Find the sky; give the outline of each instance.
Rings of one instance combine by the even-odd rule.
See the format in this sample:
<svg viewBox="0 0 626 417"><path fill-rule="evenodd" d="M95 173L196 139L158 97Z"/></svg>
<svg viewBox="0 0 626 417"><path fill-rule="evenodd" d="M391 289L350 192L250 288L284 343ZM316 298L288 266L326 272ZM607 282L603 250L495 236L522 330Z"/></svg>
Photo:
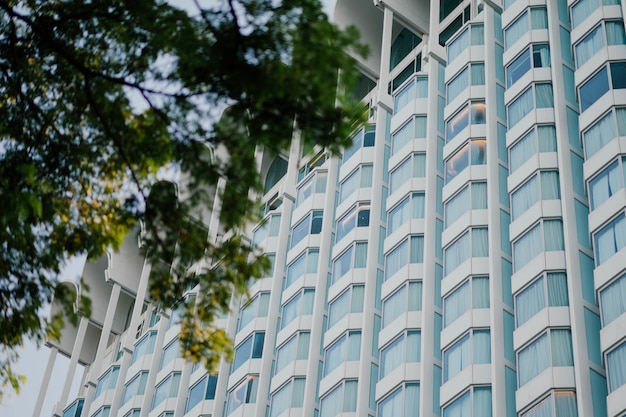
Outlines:
<svg viewBox="0 0 626 417"><path fill-rule="evenodd" d="M3 401L0 405L0 417L31 417L35 406L50 353L49 349L45 347L38 348L32 342L26 342L20 353L20 359L15 368L16 373L25 375L28 381L23 385L19 395L12 392L6 392ZM51 382L41 412L41 417L51 417L54 405L60 397L62 388L66 375L69 363L69 359L58 353L50 380ZM76 259L69 263L62 274L62 280L77 280L83 269L84 259ZM80 368L76 373L76 377L69 395L70 400L76 396L79 388L82 372ZM336 0L321 0L327 14L332 15ZM190 0L168 0L184 9L194 3ZM59 383L52 383L59 380Z"/></svg>

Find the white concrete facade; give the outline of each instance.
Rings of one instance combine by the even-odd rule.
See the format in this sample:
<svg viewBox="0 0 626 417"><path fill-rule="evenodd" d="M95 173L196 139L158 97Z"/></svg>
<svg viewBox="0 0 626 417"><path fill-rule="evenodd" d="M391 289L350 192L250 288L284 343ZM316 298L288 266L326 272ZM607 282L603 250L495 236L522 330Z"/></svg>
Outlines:
<svg viewBox="0 0 626 417"><path fill-rule="evenodd" d="M334 20L341 26L356 25L370 49L370 57L359 61L364 83L362 95L370 110L368 124L354 135L354 146L338 159L317 148L305 155L298 137L282 156L283 166L262 149L257 149L257 161L264 178L281 178L261 197L266 209L264 226L251 225L247 235L273 259L273 273L251 284L247 300L232 299L232 314L219 320L236 345L234 364L223 363L214 377L176 357L176 313L151 304L145 293L151 267L139 256L135 238L129 238L119 253L88 263L84 276L99 289L92 318L67 331L60 344L53 347L51 362L59 350L87 368L78 400L64 396L53 413L63 417L83 417L192 417L201 416L331 417L626 416L626 100L626 66L625 1L613 0L400 0L378 1L338 0ZM218 239L219 199L205 217L210 239Z"/></svg>

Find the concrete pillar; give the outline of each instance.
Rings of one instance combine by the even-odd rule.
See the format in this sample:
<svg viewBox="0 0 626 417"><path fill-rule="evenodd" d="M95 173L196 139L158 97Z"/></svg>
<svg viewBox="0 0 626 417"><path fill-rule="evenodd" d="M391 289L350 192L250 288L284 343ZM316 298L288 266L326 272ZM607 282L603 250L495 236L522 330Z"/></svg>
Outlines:
<svg viewBox="0 0 626 417"><path fill-rule="evenodd" d="M63 408L66 405L69 393L75 374L82 346L84 345L84 341L88 324L88 319L84 317L81 317L79 324L78 330L71 356L70 362L62 394L59 403Z"/></svg>
<svg viewBox="0 0 626 417"><path fill-rule="evenodd" d="M41 412L46 393L47 393L50 379L55 362L58 351L59 350L55 347L50 348L50 353L47 366L44 375L41 385L39 393L35 406L33 413L33 417L39 417Z"/></svg>
<svg viewBox="0 0 626 417"><path fill-rule="evenodd" d="M113 281L112 291L110 297L105 317L95 358L90 370L89 375L85 397L84 410L88 411L94 396L98 377L101 373L102 362L106 349L116 311L121 289L120 285Z"/></svg>

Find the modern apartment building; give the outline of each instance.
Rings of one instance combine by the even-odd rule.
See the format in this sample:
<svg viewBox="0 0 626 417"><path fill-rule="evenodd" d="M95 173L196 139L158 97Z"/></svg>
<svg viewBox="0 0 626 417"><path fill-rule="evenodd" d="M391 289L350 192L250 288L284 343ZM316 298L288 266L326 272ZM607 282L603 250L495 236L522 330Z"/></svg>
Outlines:
<svg viewBox="0 0 626 417"><path fill-rule="evenodd" d="M177 312L153 305L145 294L151 266L140 257L136 238L129 238L120 252L89 262L84 270L94 299L94 316L67 330L60 344L52 347L51 364L57 351L72 357L66 388L54 413L63 417L398 417L500 417L617 417L626 415L626 135L626 45L624 0L373 0L337 0L334 20L340 25L356 25L370 49L369 58L359 61L362 77L358 93L369 106L369 123L353 135L353 146L340 157L331 157L322 149L304 149L296 138L287 152L277 157L257 148L257 160L266 185L263 197L265 223L250 227L248 235L272 259L273 271L249 287L249 299L232 299L232 313L219 320L236 344L233 363L222 363L216 376L179 358ZM76 363L87 366L78 399L67 398ZM218 239L219 199L206 218L209 239Z"/></svg>

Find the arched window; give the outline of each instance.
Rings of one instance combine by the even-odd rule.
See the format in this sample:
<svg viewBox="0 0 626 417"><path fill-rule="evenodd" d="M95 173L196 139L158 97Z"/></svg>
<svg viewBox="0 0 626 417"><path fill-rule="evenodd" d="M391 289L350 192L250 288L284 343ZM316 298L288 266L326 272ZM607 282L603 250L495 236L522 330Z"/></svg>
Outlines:
<svg viewBox="0 0 626 417"><path fill-rule="evenodd" d="M288 162L284 159L280 157L276 157L272 163L269 168L266 176L264 189L264 193L267 193L273 186L277 184L280 179L286 174L287 170Z"/></svg>

